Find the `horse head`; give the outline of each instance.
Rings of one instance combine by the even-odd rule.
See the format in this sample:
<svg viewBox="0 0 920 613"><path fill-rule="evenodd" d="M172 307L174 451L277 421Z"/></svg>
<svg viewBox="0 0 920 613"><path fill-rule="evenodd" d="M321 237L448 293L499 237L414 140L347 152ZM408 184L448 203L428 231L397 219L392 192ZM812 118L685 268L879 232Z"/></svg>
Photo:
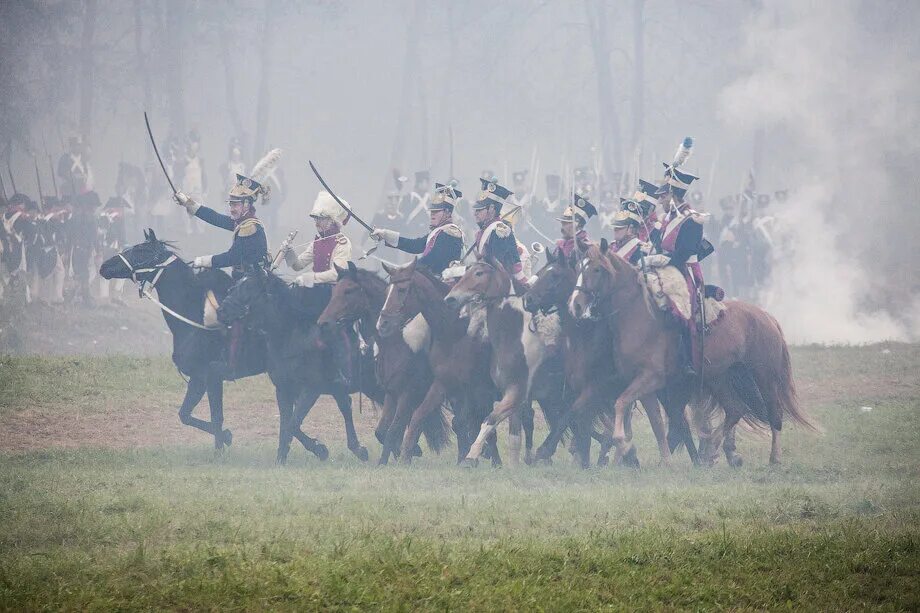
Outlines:
<svg viewBox="0 0 920 613"><path fill-rule="evenodd" d="M564 306L574 289L576 276L574 259L565 257L561 252L555 254L547 251L547 263L536 274L537 279L523 297L522 301L524 309L533 314L540 312L546 314L554 312L560 305Z"/></svg>
<svg viewBox="0 0 920 613"><path fill-rule="evenodd" d="M170 258L175 255L170 244L157 238L153 229L144 230L144 241L126 249L104 261L100 266L99 275L105 279L132 279L136 281L150 281L164 266Z"/></svg>
<svg viewBox="0 0 920 613"><path fill-rule="evenodd" d="M511 278L502 265L491 257L487 257L469 266L462 278L458 281L444 299L449 306L457 310L469 303L489 302L509 297L511 289Z"/></svg>
<svg viewBox="0 0 920 613"><path fill-rule="evenodd" d="M347 325L359 319L370 316L375 310L379 310L379 297L374 299L379 290L375 294L374 287L384 283L370 271L359 271L353 262L349 261L346 269L334 264L338 279L332 290L330 300L321 314L317 322L321 326L327 326L332 324Z"/></svg>
<svg viewBox="0 0 920 613"><path fill-rule="evenodd" d="M389 283L384 303L377 321L377 331L383 337L387 337L402 329L404 325L421 312L421 302L415 290L417 284L420 280L421 274L416 270L417 258L402 266L395 266L384 263L383 267L389 276Z"/></svg>
<svg viewBox="0 0 920 613"><path fill-rule="evenodd" d="M615 301L620 302L629 297L630 290L639 290L638 271L632 265L609 249L609 243L603 238L599 246L591 245L584 253L576 268L578 275L574 291L568 303L570 313L577 319L596 319L612 313L603 312L607 306L613 306Z"/></svg>

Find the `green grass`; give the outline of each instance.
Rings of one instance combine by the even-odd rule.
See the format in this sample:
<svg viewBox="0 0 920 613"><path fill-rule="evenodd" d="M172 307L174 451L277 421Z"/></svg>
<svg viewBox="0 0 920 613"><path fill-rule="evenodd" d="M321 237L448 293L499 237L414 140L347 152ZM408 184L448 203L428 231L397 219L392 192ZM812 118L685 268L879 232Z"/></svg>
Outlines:
<svg viewBox="0 0 920 613"><path fill-rule="evenodd" d="M793 356L805 403L826 431L818 437L792 427L784 430L785 464L767 466L768 440L747 435L738 439L746 464L741 468L694 469L680 456L671 469L657 468L645 418L635 420L643 470L604 469L576 470L561 451L554 466L466 470L452 467L454 453L422 458L411 467L377 469L361 465L333 440L331 461L323 464L296 448L288 467L273 467L274 441L239 439L228 453L217 456L206 445L115 451L103 449L49 450L0 455L0 607L7 609L460 609L464 610L547 609L919 610L920 604L920 422L916 375L920 361L917 346L894 345L884 354L881 347L795 349ZM13 390L20 402L3 401L0 416L34 401L76 415L97 406L91 387L111 405L164 386L169 392L154 401L172 415L178 387L164 362L121 359L82 361L49 393L47 379L66 359L3 359L2 397ZM271 401L264 381L228 392L228 401ZM141 384L136 366L148 366L148 386L127 394L123 388ZM356 416L366 444L373 415Z"/></svg>

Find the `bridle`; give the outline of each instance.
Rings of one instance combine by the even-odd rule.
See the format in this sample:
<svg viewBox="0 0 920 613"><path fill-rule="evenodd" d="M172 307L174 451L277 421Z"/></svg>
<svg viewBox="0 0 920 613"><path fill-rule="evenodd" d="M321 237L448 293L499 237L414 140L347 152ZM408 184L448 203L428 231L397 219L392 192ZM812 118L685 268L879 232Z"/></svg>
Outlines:
<svg viewBox="0 0 920 613"><path fill-rule="evenodd" d="M127 258L121 252L116 255L123 261L131 274L130 278L138 287L138 297L146 298L155 304L162 310L180 321L196 328L208 331L214 331L218 329L208 328L176 312L163 304L152 295L150 290L155 288L165 270L172 264L180 258L173 253L162 262L150 265L146 263L141 267L135 268ZM149 279L140 277L154 272L153 278Z"/></svg>
<svg viewBox="0 0 920 613"><path fill-rule="evenodd" d="M413 286L410 278L389 284L386 297L378 319L394 320L400 322L396 329L403 329L408 322L410 318L406 317L403 312L407 298ZM388 312L385 310L395 288L399 285L409 283L409 287L404 298L399 299L398 308L392 309Z"/></svg>

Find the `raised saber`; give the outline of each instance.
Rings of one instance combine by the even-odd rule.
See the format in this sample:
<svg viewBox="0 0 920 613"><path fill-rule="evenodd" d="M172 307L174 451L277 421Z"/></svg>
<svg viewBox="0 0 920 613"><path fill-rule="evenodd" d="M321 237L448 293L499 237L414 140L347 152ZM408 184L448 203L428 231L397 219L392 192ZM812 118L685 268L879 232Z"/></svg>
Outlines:
<svg viewBox="0 0 920 613"><path fill-rule="evenodd" d="M175 187L167 171L164 163L160 155L154 138L146 111L144 111L144 117L146 126L149 137L158 161L171 188L175 196L179 192Z"/></svg>
<svg viewBox="0 0 920 613"><path fill-rule="evenodd" d="M328 185L320 174L313 162L309 160L309 165L319 181L325 189L339 205L345 211L369 232L373 232L374 228L361 219L353 210L338 197Z"/></svg>

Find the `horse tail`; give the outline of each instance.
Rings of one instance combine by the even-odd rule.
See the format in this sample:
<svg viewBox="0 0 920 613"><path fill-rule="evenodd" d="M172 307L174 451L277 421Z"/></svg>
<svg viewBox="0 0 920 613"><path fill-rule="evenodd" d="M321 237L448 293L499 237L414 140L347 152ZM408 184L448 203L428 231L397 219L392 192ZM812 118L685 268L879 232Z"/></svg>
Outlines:
<svg viewBox="0 0 920 613"><path fill-rule="evenodd" d="M790 354L781 327L776 323L777 330L782 350L780 358L774 366L774 372L771 378L773 382L773 398L782 416L787 416L796 423L814 432L821 432L821 428L805 410L801 405L798 398L795 384L792 373Z"/></svg>
<svg viewBox="0 0 920 613"><path fill-rule="evenodd" d="M421 426L422 432L427 442L429 448L436 453L439 453L446 447L450 440L450 425L447 418L444 406L440 406L437 410L431 412L423 421Z"/></svg>

